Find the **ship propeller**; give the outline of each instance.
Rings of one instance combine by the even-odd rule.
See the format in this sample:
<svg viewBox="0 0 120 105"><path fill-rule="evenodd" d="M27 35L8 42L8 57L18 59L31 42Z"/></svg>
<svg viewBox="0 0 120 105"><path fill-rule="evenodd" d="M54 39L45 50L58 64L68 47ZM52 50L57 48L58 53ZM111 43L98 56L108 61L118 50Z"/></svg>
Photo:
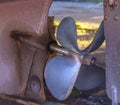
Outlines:
<svg viewBox="0 0 120 105"><path fill-rule="evenodd" d="M67 98L70 94L75 84L75 87L81 90L89 90L97 87L103 83L104 83L105 79L105 70L98 66L94 65L95 63L94 58L93 58L89 56L91 52L95 51L96 49L100 47L104 40L105 39L104 34L104 22L103 20L92 42L88 47L83 50L80 50L77 43L77 35L75 22L73 18L69 17L63 19L58 27L57 32L57 40L60 44L61 46L56 45L58 44L52 44L50 45L50 49L58 53L53 57L49 60L48 61L45 68L45 73L44 73L47 86L52 95L59 100L63 100Z"/></svg>

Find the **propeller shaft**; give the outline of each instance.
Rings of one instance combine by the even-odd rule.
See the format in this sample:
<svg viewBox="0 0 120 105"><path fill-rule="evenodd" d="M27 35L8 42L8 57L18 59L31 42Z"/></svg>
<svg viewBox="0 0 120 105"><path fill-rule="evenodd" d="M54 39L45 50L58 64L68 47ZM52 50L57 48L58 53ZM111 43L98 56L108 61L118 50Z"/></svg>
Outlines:
<svg viewBox="0 0 120 105"><path fill-rule="evenodd" d="M49 46L50 50L54 51L61 54L69 56L73 56L73 57L78 59L80 62L80 63L88 65L94 65L96 61L96 58L90 55L83 55L79 54L67 49L56 44L50 44Z"/></svg>

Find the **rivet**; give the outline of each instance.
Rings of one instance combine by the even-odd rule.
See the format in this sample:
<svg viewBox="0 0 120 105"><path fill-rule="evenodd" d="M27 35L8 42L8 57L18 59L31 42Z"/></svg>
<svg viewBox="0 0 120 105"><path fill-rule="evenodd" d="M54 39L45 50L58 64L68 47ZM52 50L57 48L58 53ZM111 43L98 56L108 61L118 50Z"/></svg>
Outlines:
<svg viewBox="0 0 120 105"><path fill-rule="evenodd" d="M114 3L115 7L118 7L118 3L116 2Z"/></svg>
<svg viewBox="0 0 120 105"><path fill-rule="evenodd" d="M35 92L33 93L38 94L40 92L41 88L41 86L39 78L37 76L33 76L30 81L30 85L32 92Z"/></svg>
<svg viewBox="0 0 120 105"><path fill-rule="evenodd" d="M107 3L105 1L104 6L105 7L107 7Z"/></svg>
<svg viewBox="0 0 120 105"><path fill-rule="evenodd" d="M115 21L118 21L119 20L119 16L117 14L114 18Z"/></svg>
<svg viewBox="0 0 120 105"><path fill-rule="evenodd" d="M107 21L107 15L105 15L104 18L105 21Z"/></svg>

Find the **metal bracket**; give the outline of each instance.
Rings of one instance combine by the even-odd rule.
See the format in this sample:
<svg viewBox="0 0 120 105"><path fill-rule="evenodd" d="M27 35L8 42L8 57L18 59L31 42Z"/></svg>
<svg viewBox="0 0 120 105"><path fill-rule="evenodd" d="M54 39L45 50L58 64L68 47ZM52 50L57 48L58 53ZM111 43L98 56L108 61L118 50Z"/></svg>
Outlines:
<svg viewBox="0 0 120 105"><path fill-rule="evenodd" d="M82 64L91 65L95 64L96 59L93 57L89 55L81 55L71 51L62 47L58 45L53 42L54 43L49 44L48 46L50 50L60 53L60 54L72 56L79 59ZM37 37L29 33L26 33L18 31L12 31L14 32L10 32L12 33L10 34L12 38L13 38L24 43L26 43L26 44L38 49L42 49L43 51L48 50L43 46L42 45L38 40L39 39L40 39L38 35Z"/></svg>
<svg viewBox="0 0 120 105"><path fill-rule="evenodd" d="M43 105L41 104L30 101L20 99L11 97L12 96L4 95L0 95L0 99L5 100L7 102L12 102L17 104L26 105Z"/></svg>

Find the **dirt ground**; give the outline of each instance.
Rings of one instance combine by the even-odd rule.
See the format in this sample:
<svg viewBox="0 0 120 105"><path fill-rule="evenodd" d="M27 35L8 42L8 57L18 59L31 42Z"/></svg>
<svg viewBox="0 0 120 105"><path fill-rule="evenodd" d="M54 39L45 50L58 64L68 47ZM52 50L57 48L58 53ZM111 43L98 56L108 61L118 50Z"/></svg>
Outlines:
<svg viewBox="0 0 120 105"><path fill-rule="evenodd" d="M106 93L105 88L101 87L91 90L87 91L81 91L75 88L73 90L71 94L67 99L63 101L59 101L52 96L48 90L47 92L47 100L49 101L53 100L51 101L67 105L111 105L111 100L107 97ZM56 103L55 105L57 105Z"/></svg>

